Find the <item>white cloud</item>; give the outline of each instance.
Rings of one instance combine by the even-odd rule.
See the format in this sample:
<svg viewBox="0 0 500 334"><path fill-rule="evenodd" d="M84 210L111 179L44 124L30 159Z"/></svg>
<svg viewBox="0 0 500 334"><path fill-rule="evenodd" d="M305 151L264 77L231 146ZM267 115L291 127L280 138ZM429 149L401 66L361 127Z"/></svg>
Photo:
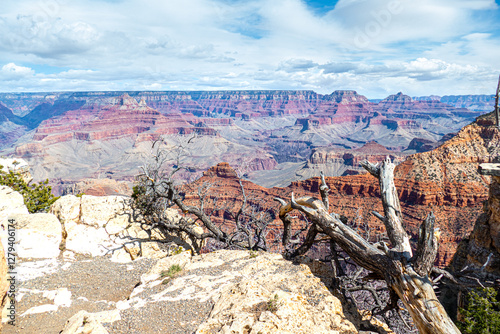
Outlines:
<svg viewBox="0 0 500 334"><path fill-rule="evenodd" d="M23 1L5 0L0 17L0 64L16 64L29 70L23 75L9 73L17 85L0 82L0 90L127 89L233 89L314 89L325 94L335 89L356 89L372 97L389 90L393 93L407 87L409 91L440 94L439 89L460 91L481 87L485 89L494 81L486 74L499 71L500 43L495 23L498 19L498 6L491 0L340 0L334 9L323 16L307 7L307 0L258 0L238 1L216 0L132 0L110 1L27 0ZM61 68L60 73L44 73L43 67ZM2 69L2 79L7 77ZM484 84L476 85L482 79Z"/></svg>
<svg viewBox="0 0 500 334"><path fill-rule="evenodd" d="M9 81L14 80L20 80L27 77L31 77L33 76L35 72L30 68L21 66L17 66L17 65L13 63L9 63L5 65L1 68L0 74L0 78L3 80Z"/></svg>

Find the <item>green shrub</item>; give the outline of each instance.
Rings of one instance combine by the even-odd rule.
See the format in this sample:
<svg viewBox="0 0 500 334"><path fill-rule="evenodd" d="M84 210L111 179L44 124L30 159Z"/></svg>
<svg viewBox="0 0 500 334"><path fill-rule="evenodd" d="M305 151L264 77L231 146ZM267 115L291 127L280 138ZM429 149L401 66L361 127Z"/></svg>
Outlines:
<svg viewBox="0 0 500 334"><path fill-rule="evenodd" d="M462 333L479 334L500 334L500 303L497 299L497 291L492 288L482 288L470 292L467 297L467 304L465 309L460 308L460 311L463 316L463 320L458 322L457 325L462 332Z"/></svg>
<svg viewBox="0 0 500 334"><path fill-rule="evenodd" d="M25 205L30 213L44 212L48 211L49 207L59 198L54 196L51 191L51 187L46 184L48 184L48 180L38 183L26 183L23 179L21 174L13 171L5 172L1 169L4 167L0 165L0 185L4 185L9 187L18 192L23 196Z"/></svg>
<svg viewBox="0 0 500 334"><path fill-rule="evenodd" d="M176 264L173 264L168 270L164 271L161 272L160 276L163 277L167 277L172 278L178 273L182 271L182 267L180 265Z"/></svg>
<svg viewBox="0 0 500 334"><path fill-rule="evenodd" d="M271 312L274 313L278 310L278 295L276 294L267 302L266 309Z"/></svg>

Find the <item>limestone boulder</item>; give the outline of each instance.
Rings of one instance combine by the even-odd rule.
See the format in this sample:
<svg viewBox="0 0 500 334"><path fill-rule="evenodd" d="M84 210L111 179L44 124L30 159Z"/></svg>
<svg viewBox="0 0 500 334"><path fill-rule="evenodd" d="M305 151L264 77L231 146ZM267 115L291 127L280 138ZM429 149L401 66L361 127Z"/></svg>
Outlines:
<svg viewBox="0 0 500 334"><path fill-rule="evenodd" d="M106 196L100 197L96 196L84 195L81 197L80 212L80 223L97 228L105 227L109 225L113 226L113 232L120 229L125 229L131 221L130 197L121 196Z"/></svg>
<svg viewBox="0 0 500 334"><path fill-rule="evenodd" d="M71 223L72 222L76 224L79 222L80 216L80 211L81 199L73 195L67 195L61 197L55 202L52 205L48 211L53 214L60 220L61 224Z"/></svg>
<svg viewBox="0 0 500 334"><path fill-rule="evenodd" d="M19 214L29 214L28 210L24 202L23 196L19 192L15 191L11 188L6 186L0 186L0 222L4 230L6 229L7 219L9 216Z"/></svg>
<svg viewBox="0 0 500 334"><path fill-rule="evenodd" d="M89 256L101 256L114 252L112 251L121 247L121 245L115 243L106 232L105 228L96 228L82 224L69 224L65 227L67 235L65 242L65 250L78 254Z"/></svg>
<svg viewBox="0 0 500 334"><path fill-rule="evenodd" d="M60 246L62 239L62 230L60 222L55 215L47 213L38 213L34 214L22 214L10 216L14 219L17 228L16 238L18 243L16 248L18 257L23 258L33 258L37 259L48 258L53 258L58 256L60 252Z"/></svg>
<svg viewBox="0 0 500 334"><path fill-rule="evenodd" d="M24 201L23 197L20 193L15 191L11 188L6 186L0 186L0 239L4 247L4 252L7 252L8 233L8 228L9 220L12 216L21 214L21 215L29 213Z"/></svg>
<svg viewBox="0 0 500 334"><path fill-rule="evenodd" d="M60 248L66 251L64 255L71 258L74 254L80 254L88 256L100 256L111 254L114 261L121 262L129 262L139 257L162 258L172 254L181 247L185 249L199 249L202 245L192 241L185 234L175 235L166 235L142 223L140 215L134 212L130 198L123 196L105 196L101 197L86 195L79 197L71 195L61 196L49 209L61 221L63 240ZM167 209L166 215L173 221L181 218L177 210ZM200 227L199 232L204 232Z"/></svg>
<svg viewBox="0 0 500 334"><path fill-rule="evenodd" d="M69 319L66 323L64 328L61 332L61 334L106 334L109 332L103 327L102 323L107 322L111 322L115 321L120 318L119 316L119 312L106 311L97 313L90 313L84 310L81 310Z"/></svg>

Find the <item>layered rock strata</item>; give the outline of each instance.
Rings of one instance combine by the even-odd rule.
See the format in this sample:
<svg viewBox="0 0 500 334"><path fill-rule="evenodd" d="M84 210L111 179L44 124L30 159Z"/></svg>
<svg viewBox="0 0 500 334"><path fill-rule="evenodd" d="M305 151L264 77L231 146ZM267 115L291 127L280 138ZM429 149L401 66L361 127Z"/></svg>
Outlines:
<svg viewBox="0 0 500 334"><path fill-rule="evenodd" d="M395 180L402 206L405 225L413 241L417 240L418 228L426 215L432 211L437 216L437 223L442 231L436 265L446 266L451 260L459 243L472 232L473 222L481 210L482 202L488 198L489 178L476 173L479 163L492 162L500 156L500 132L487 116L466 127L455 136L435 150L410 156L396 167ZM367 174L340 177L326 177L326 181L330 188L330 210L348 217L363 231L371 230L371 238L383 234L385 227L369 213L373 210L383 212L377 180ZM243 181L246 193L259 200L251 200L251 205L269 212L271 216L277 217L273 197L289 198L292 191L298 196L307 195L319 197L320 178L316 177L303 181L297 181L284 188L264 188L247 181ZM218 176L230 174L225 165L215 167L203 177L196 181L194 185L206 182L220 185L211 189L210 197L231 203L230 207L238 208L241 203L241 190L237 179ZM274 232L269 235L279 235L280 222L277 218L270 226ZM197 198L194 194L186 193L187 199L196 203ZM222 216L219 218L231 228L233 223Z"/></svg>
<svg viewBox="0 0 500 334"><path fill-rule="evenodd" d="M478 171L483 175L490 175L492 179L489 189L489 197L483 208L483 213L477 218L473 230L469 236L461 242L452 262L450 265L453 271L458 272L467 268L475 270L477 274L483 279L492 281L497 280L500 285L500 163L492 163L488 164L481 164Z"/></svg>

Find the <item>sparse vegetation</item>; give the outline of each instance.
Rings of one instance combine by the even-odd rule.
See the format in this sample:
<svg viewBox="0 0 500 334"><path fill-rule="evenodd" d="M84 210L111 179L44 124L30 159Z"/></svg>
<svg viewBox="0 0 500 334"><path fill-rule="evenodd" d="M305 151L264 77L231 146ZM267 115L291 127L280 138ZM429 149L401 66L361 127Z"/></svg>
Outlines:
<svg viewBox="0 0 500 334"><path fill-rule="evenodd" d="M480 288L469 293L467 297L467 304L465 309L460 309L460 311L463 316L463 320L457 322L457 325L462 332L462 333L473 334L500 334L500 301L497 300L497 291L491 287L489 288Z"/></svg>
<svg viewBox="0 0 500 334"><path fill-rule="evenodd" d="M266 306L267 311L269 311L273 313L277 311L278 309L278 296L276 293L267 303L267 308Z"/></svg>
<svg viewBox="0 0 500 334"><path fill-rule="evenodd" d="M249 257L252 259L253 258L255 258L259 255L257 251L250 251L249 253Z"/></svg>
<svg viewBox="0 0 500 334"><path fill-rule="evenodd" d="M176 255L180 254L186 250L181 246L178 246L177 248L172 251L172 255Z"/></svg>
<svg viewBox="0 0 500 334"><path fill-rule="evenodd" d="M0 185L4 185L9 187L18 192L23 196L25 205L30 213L46 212L49 208L59 197L55 197L52 193L52 188L46 184L48 184L48 180L38 183L27 183L19 172L10 171L8 172L3 171L3 166L0 165Z"/></svg>
<svg viewBox="0 0 500 334"><path fill-rule="evenodd" d="M160 275L161 277L165 277L172 278L177 274L182 271L182 267L180 265L176 264L174 264L167 270L166 271L162 271Z"/></svg>

